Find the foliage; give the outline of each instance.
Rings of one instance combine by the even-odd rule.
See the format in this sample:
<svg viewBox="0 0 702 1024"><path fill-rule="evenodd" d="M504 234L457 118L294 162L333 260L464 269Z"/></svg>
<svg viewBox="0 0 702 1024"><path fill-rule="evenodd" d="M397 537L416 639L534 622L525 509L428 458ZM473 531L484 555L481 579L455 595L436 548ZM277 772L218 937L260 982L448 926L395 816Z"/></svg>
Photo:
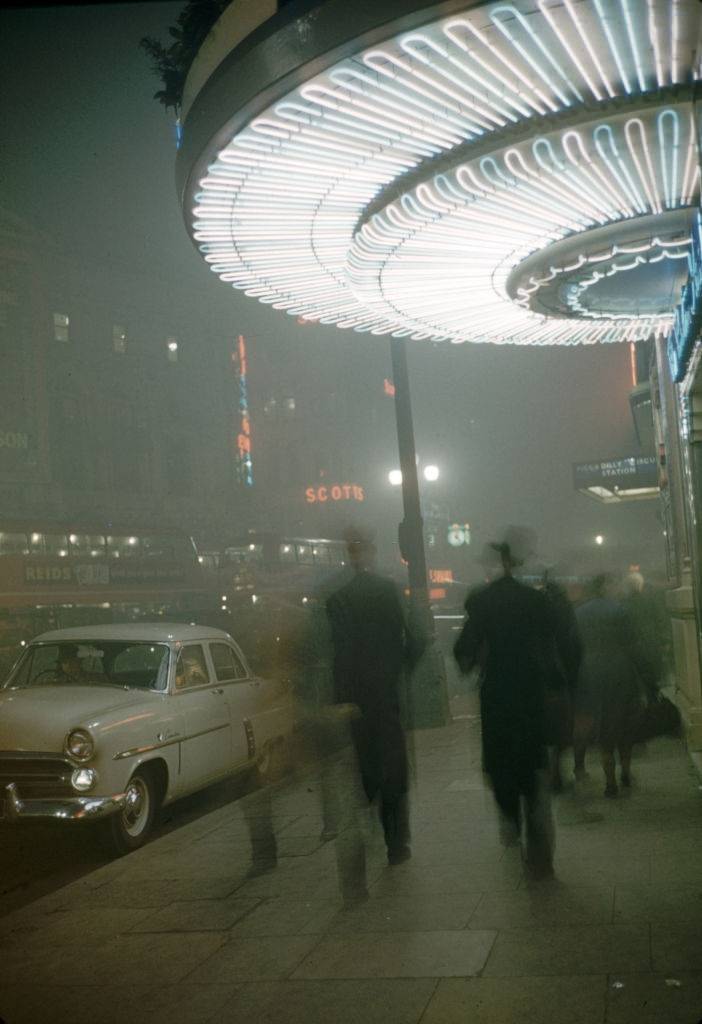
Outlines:
<svg viewBox="0 0 702 1024"><path fill-rule="evenodd" d="M153 71L161 80L163 87L154 94L154 98L179 115L186 77L196 55L212 27L231 0L188 0L177 19L176 24L169 29L169 34L173 41L168 45L153 37L144 37L139 44L149 57Z"/></svg>

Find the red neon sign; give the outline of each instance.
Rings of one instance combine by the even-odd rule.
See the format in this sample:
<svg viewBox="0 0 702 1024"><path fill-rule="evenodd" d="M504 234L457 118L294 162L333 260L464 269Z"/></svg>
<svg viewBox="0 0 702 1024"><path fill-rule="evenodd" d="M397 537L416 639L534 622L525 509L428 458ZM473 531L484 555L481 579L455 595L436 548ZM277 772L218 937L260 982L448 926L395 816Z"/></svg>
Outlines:
<svg viewBox="0 0 702 1024"><path fill-rule="evenodd" d="M332 502L350 501L363 502L365 498L364 488L356 484L335 484L333 485L323 485L315 487L308 487L305 491L305 499L308 504Z"/></svg>

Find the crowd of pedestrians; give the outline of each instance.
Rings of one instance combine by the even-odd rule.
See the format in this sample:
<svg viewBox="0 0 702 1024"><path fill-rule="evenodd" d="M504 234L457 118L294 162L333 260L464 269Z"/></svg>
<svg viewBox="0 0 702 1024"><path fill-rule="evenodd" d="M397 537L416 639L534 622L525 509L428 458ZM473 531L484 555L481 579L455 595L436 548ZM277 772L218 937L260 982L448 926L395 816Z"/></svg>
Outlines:
<svg viewBox="0 0 702 1024"><path fill-rule="evenodd" d="M484 770L489 778L503 822L502 833L505 843L521 841L523 809L526 864L534 876L550 876L553 872L554 833L549 795L564 789L563 755L571 747L573 751L573 773L576 783L587 777L586 756L589 748L598 748L604 777L604 796L614 798L632 786L631 762L634 743L676 727L676 711L666 702L669 713L654 718L665 700L658 695L664 676L665 620L655 595L647 590L638 571L621 580L603 573L592 580L584 599L574 609L563 588L545 576L539 589L514 579L514 571L533 553L534 539L530 531L512 528L501 543L492 546L500 558L502 572L499 578L467 595L466 621L453 653L464 673L479 666Z"/></svg>
<svg viewBox="0 0 702 1024"><path fill-rule="evenodd" d="M622 580L600 574L575 608L564 588L545 573L536 586L519 578L522 566L534 555L535 539L530 530L511 528L490 548L496 571L493 579L467 593L465 622L453 652L461 673L478 672L484 770L496 800L503 844L522 846L525 867L534 879L552 876L555 834L550 797L587 776L587 759L598 749L604 776L604 795L613 799L632 786L631 762L633 745L645 737L646 710L655 707L665 671L665 617L638 572ZM397 587L374 570L375 549L371 536L358 529L347 532L348 567L318 595L306 636L297 636L297 695L303 709L312 760L318 762L324 839L336 839L340 886L348 902L366 897L365 864L369 808L377 806L390 867L411 858L408 757L402 703L407 681L423 654L423 642L409 628Z"/></svg>

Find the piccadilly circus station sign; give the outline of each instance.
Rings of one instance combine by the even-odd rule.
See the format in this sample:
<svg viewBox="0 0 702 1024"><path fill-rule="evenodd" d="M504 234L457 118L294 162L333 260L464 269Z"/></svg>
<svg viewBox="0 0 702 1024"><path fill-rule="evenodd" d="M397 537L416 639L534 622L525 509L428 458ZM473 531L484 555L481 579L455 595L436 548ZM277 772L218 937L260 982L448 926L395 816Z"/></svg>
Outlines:
<svg viewBox="0 0 702 1024"><path fill-rule="evenodd" d="M670 333L680 286L686 277L693 214L699 203L700 176L693 99L700 76L699 37L702 5L695 0L516 0L512 3L471 3L448 0L434 6L407 0L327 0L319 5L289 5L242 39L228 28L237 21L225 11L193 65L186 87L177 177L187 228L203 259L224 283L291 316L356 332L437 342L554 345L627 342Z"/></svg>

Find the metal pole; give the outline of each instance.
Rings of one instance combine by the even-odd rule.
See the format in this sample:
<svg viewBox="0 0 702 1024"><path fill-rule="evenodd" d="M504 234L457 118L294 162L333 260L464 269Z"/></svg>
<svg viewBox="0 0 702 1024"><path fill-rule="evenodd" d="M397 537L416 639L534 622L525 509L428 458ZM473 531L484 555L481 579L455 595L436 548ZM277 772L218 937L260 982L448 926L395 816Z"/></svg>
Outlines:
<svg viewBox="0 0 702 1024"><path fill-rule="evenodd" d="M418 633L425 645L424 652L410 683L410 716L414 727L442 726L446 723L448 715L445 669L442 656L436 641L433 619L430 612L427 584L427 572L417 469L406 346L404 338L391 338L391 356L393 379L395 390L395 407L402 486L404 518L399 527L399 540L401 555L408 565L410 600L410 628Z"/></svg>

